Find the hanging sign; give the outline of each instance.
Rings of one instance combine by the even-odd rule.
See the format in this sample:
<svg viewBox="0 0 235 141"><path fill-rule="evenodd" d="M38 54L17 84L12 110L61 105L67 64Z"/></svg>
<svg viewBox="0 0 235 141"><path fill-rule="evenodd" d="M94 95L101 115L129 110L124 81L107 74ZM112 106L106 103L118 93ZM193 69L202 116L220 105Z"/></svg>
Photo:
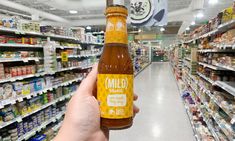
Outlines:
<svg viewBox="0 0 235 141"><path fill-rule="evenodd" d="M149 26L166 25L167 23L167 0L131 0L131 11L130 16L131 20L131 24L135 26Z"/></svg>
<svg viewBox="0 0 235 141"><path fill-rule="evenodd" d="M68 52L67 51L63 51L61 54L61 58L62 62L68 62Z"/></svg>

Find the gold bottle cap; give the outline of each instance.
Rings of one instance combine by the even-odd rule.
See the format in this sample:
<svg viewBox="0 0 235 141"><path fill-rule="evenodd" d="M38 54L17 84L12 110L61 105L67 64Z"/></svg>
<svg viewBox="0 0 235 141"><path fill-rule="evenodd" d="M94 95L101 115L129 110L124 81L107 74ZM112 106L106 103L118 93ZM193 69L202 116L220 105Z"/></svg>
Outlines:
<svg viewBox="0 0 235 141"><path fill-rule="evenodd" d="M128 16L128 11L126 7L121 5L112 5L106 8L106 10L105 15L108 16L110 14L121 14L127 16Z"/></svg>

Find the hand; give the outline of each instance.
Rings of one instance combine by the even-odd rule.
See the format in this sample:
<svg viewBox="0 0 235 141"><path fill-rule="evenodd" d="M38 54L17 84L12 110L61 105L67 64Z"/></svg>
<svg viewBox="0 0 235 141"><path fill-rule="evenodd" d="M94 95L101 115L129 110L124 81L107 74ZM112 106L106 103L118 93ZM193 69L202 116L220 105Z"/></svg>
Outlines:
<svg viewBox="0 0 235 141"><path fill-rule="evenodd" d="M63 123L61 129L60 129L58 134L55 138L54 141L108 141L109 137L109 130L107 129L101 129L100 122L100 112L98 102L92 93L96 85L97 73L97 65L95 65L92 70L88 75L87 78L83 80L75 94L71 99L69 103L68 104L67 109ZM135 105L134 107L134 112L135 114L139 112L139 110ZM133 100L137 100L138 97L135 95Z"/></svg>

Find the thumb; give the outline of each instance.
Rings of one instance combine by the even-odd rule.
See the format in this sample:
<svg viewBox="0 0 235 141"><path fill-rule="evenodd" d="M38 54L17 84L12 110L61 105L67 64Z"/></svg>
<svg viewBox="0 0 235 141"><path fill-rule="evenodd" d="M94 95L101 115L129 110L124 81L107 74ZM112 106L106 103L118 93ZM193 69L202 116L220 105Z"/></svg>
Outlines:
<svg viewBox="0 0 235 141"><path fill-rule="evenodd" d="M98 70L98 66L99 65L95 64L92 69L92 70L88 75L81 83L78 89L78 92L82 94L87 94L92 95L92 92L96 84Z"/></svg>

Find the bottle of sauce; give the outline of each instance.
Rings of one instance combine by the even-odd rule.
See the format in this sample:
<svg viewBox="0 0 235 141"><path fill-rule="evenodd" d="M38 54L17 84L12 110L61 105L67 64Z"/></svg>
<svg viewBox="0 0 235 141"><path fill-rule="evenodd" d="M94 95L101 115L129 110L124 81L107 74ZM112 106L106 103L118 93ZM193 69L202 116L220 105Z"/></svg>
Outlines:
<svg viewBox="0 0 235 141"><path fill-rule="evenodd" d="M119 5L112 5L107 7L105 14L107 19L106 24L106 29L104 50L99 62L98 68L97 91L97 98L100 103L101 119L101 125L110 129L122 129L130 127L132 125L133 109L133 65L128 49L128 40L126 20L127 18L128 12L126 7Z"/></svg>

